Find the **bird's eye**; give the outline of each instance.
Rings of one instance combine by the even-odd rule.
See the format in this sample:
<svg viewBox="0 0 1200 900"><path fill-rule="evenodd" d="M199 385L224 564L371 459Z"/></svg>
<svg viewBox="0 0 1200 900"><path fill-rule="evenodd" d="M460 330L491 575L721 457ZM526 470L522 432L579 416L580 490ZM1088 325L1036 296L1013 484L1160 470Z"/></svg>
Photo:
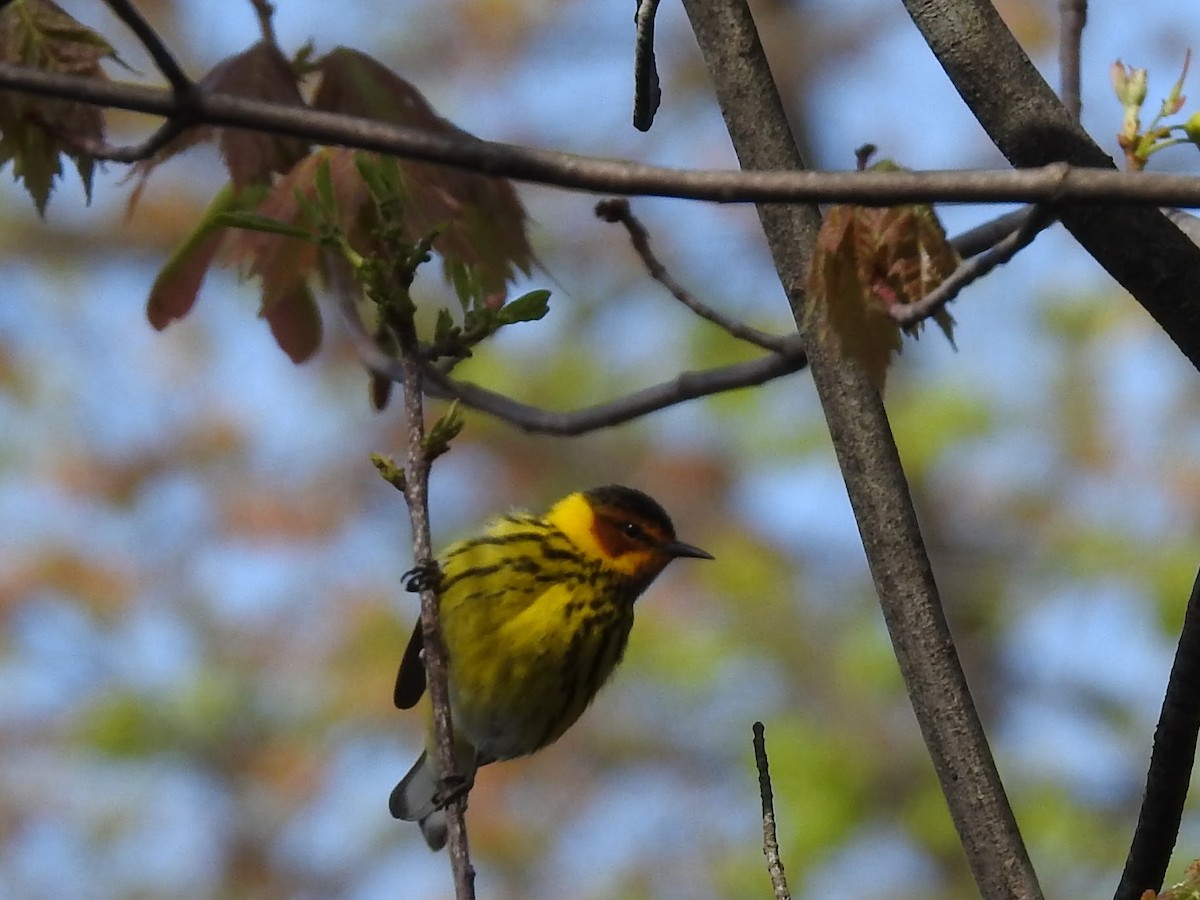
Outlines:
<svg viewBox="0 0 1200 900"><path fill-rule="evenodd" d="M633 522L626 522L622 527L622 533L626 536L636 541L643 542L647 540L647 534L641 526Z"/></svg>

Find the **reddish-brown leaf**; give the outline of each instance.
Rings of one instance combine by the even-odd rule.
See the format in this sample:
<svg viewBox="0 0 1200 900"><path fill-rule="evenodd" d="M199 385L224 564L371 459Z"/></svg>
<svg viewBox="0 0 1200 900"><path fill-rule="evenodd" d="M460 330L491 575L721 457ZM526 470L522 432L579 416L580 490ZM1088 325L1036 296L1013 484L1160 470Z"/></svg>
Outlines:
<svg viewBox="0 0 1200 900"><path fill-rule="evenodd" d="M134 169L143 182L159 164L199 143L214 141L220 149L233 184L238 188L268 180L272 174L285 172L308 152L309 145L300 139L235 128L199 127L188 131L169 143L151 158L137 164ZM303 105L297 75L289 62L272 43L261 41L246 50L221 61L200 80L199 88L204 91L229 94L289 105ZM131 204L137 199L135 191Z"/></svg>
<svg viewBox="0 0 1200 900"><path fill-rule="evenodd" d="M889 314L891 307L917 302L942 283L960 262L931 206L911 205L885 208L837 205L829 209L820 231L809 278L809 304L807 314L810 326L831 334L845 351L858 359L877 386L882 389L891 357L901 349L901 331ZM933 318L953 344L953 319L943 310ZM896 170L895 164L884 161L871 168L881 170ZM908 329L915 337L919 334L921 322Z"/></svg>
<svg viewBox="0 0 1200 900"><path fill-rule="evenodd" d="M40 213L44 213L55 179L62 174L61 157L73 159L90 200L94 158L79 148L104 142L104 115L97 106L9 91L0 93L0 165L12 160L15 178L23 180ZM105 57L117 58L111 46L99 34L82 25L49 0L16 0L0 8L0 61L56 72L101 80L108 80L99 63Z"/></svg>
<svg viewBox="0 0 1200 900"><path fill-rule="evenodd" d="M306 285L302 284L289 293L277 296L271 306L262 308L261 314L267 321L276 342L295 364L300 364L312 357L320 346L322 335L322 320L314 297Z"/></svg>
<svg viewBox="0 0 1200 900"><path fill-rule="evenodd" d="M300 161L276 183L254 211L259 215L300 227L313 225L305 220L297 194L316 201L315 181L317 170L323 165L328 165L341 226L353 244L361 243L361 213L371 200L354 163L354 151L336 148L317 150ZM262 309L269 310L279 301L294 294L316 273L320 257L319 249L314 243L285 235L249 230L231 230L223 249L224 263L240 266L244 274L261 278L262 285Z"/></svg>
<svg viewBox="0 0 1200 900"><path fill-rule="evenodd" d="M820 230L809 274L805 327L819 335L819 339L836 341L844 353L857 359L876 386L882 390L891 356L900 350L900 330L878 303L871 300L872 286L877 280L869 252L871 244L869 229L856 214L859 208L845 205L835 205L829 209Z"/></svg>
<svg viewBox="0 0 1200 900"><path fill-rule="evenodd" d="M391 397L394 382L383 376L371 373L369 381L369 396L372 407L377 413L386 409Z"/></svg>
<svg viewBox="0 0 1200 900"><path fill-rule="evenodd" d="M243 210L254 203L266 189L256 185L238 193L232 185L228 185L218 193L206 211L203 220L182 245L178 247L156 277L147 304L147 316L152 326L160 331L173 321L185 317L193 306L205 277L227 236L227 230L215 224L218 216L228 212Z"/></svg>
<svg viewBox="0 0 1200 900"><path fill-rule="evenodd" d="M406 236L414 241L441 230L433 246L448 264L456 261L475 267L485 291L502 295L518 271L527 273L534 260L526 232L526 213L510 181L432 164L401 160L407 196L403 213ZM438 115L415 87L371 57L349 48L337 48L318 62L321 80L313 99L314 107L472 139L471 135Z"/></svg>
<svg viewBox="0 0 1200 900"><path fill-rule="evenodd" d="M203 236L185 243L160 271L154 282L147 303L147 316L150 323L156 330L163 330L173 321L181 319L189 313L194 304L208 270L219 249L224 235L220 230L208 230Z"/></svg>

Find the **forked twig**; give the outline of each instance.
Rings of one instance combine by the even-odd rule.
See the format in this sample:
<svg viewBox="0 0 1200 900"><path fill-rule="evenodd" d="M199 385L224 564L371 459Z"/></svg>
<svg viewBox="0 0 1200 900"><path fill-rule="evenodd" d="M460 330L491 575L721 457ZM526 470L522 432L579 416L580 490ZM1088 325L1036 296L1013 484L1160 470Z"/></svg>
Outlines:
<svg viewBox="0 0 1200 900"><path fill-rule="evenodd" d="M1022 249L1030 244L1038 234L1054 221L1054 217L1045 206L1037 205L1024 219L1019 226L986 252L963 262L936 288L920 300L905 304L898 304L889 308L888 313L895 322L902 326L909 326L935 315L957 296L965 287L988 274L998 266L1007 262Z"/></svg>
<svg viewBox="0 0 1200 900"><path fill-rule="evenodd" d="M701 301L683 287L667 270L650 248L648 231L632 213L629 202L624 198L611 198L598 203L595 209L597 216L606 221L623 225L628 232L633 247L640 257L650 276L661 284L680 302L694 313L720 327L732 336L777 353L787 352L788 338L767 333L724 315Z"/></svg>

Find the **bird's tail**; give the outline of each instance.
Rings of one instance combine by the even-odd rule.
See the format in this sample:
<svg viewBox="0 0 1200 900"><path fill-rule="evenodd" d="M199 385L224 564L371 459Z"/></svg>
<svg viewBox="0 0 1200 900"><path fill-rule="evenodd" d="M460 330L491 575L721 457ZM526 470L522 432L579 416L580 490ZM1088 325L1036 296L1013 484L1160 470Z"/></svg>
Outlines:
<svg viewBox="0 0 1200 900"><path fill-rule="evenodd" d="M440 781L435 766L429 758L427 750L421 754L413 766L391 793L388 806L393 817L401 820L418 822L427 843L432 850L439 850L444 846L447 836L445 810L438 809L435 800Z"/></svg>
<svg viewBox="0 0 1200 900"><path fill-rule="evenodd" d="M389 808L393 817L401 820L418 822L427 844L434 851L440 850L447 841L447 826L445 810L437 804L437 796L444 786L435 764L426 750L420 756L410 770L393 790L389 799ZM469 785L473 780L475 771L474 750L460 755L459 765Z"/></svg>

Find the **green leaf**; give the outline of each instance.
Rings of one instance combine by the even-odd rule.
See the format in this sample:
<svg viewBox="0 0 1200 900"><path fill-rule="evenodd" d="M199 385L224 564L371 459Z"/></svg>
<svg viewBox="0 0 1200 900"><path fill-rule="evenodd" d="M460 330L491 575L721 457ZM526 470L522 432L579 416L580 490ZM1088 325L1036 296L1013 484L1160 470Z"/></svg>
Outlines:
<svg viewBox="0 0 1200 900"><path fill-rule="evenodd" d="M459 301L464 313L477 306L481 303L484 295L478 278L472 266L455 259L446 259L444 269Z"/></svg>
<svg viewBox="0 0 1200 900"><path fill-rule="evenodd" d="M332 170L327 160L322 160L315 170L314 186L320 210L326 214L322 217L323 221L337 221L337 203L333 183Z"/></svg>
<svg viewBox="0 0 1200 900"><path fill-rule="evenodd" d="M405 193L404 177L398 159L360 152L355 154L354 162L359 174L376 204L403 201Z"/></svg>
<svg viewBox="0 0 1200 900"><path fill-rule="evenodd" d="M424 447L430 462L450 450L450 443L463 429L465 422L461 412L460 404L456 399L431 427L424 440Z"/></svg>
<svg viewBox="0 0 1200 900"><path fill-rule="evenodd" d="M402 493L406 491L406 474L402 465L395 462L392 457L374 452L370 454L370 459L382 478Z"/></svg>
<svg viewBox="0 0 1200 900"><path fill-rule="evenodd" d="M549 310L548 303L551 291L539 289L527 293L511 301L499 310L499 319L501 324L509 324L539 320L545 316Z"/></svg>
<svg viewBox="0 0 1200 900"><path fill-rule="evenodd" d="M104 114L99 108L77 102L10 91L0 92L0 166L12 161L13 176L24 184L34 201L39 213L43 215L56 179L62 174L62 158L73 159L90 202L94 158L79 147L103 143L105 132ZM102 36L74 19L50 0L20 0L0 3L0 61L43 71L105 81L109 80L99 64L103 58L118 60L112 48Z"/></svg>
<svg viewBox="0 0 1200 900"><path fill-rule="evenodd" d="M300 219L316 226L329 221L324 215L322 206L317 200L309 196L299 188L294 188L294 195Z"/></svg>
<svg viewBox="0 0 1200 900"><path fill-rule="evenodd" d="M455 325L452 317L448 310L444 309L439 309L435 324L434 337L434 341L439 343L448 340L452 335L455 329Z"/></svg>
<svg viewBox="0 0 1200 900"><path fill-rule="evenodd" d="M318 236L310 229L302 228L280 220L269 217L247 212L230 212L217 215L213 220L213 224L217 226L232 227L255 231L270 233L312 241L316 240Z"/></svg>

